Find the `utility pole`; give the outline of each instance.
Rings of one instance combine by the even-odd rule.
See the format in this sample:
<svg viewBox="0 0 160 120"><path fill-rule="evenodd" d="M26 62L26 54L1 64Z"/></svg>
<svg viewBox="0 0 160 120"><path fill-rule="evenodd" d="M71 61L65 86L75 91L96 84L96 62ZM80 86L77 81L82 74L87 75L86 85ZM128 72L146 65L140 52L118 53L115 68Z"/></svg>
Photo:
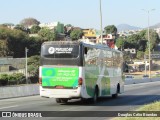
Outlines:
<svg viewBox="0 0 160 120"><path fill-rule="evenodd" d="M27 67L28 69L27 60L27 54L28 50L26 46L25 49L25 57L26 61L25 70L26 84L28 84L28 70Z"/></svg>
<svg viewBox="0 0 160 120"><path fill-rule="evenodd" d="M151 78L151 45L149 32L150 28L149 21L150 20L149 17L149 13L154 10L156 9L147 10L143 9L141 10L145 10L143 11L147 12L148 16L148 43L149 47L148 45L149 49L148 47L149 53L149 78Z"/></svg>
<svg viewBox="0 0 160 120"><path fill-rule="evenodd" d="M148 36L149 48L149 78L151 78L151 53L150 50L151 52L150 47L151 42L150 41L149 28L149 10L148 12Z"/></svg>
<svg viewBox="0 0 160 120"><path fill-rule="evenodd" d="M146 69L146 55L144 55L144 59L145 65L145 76L147 74Z"/></svg>
<svg viewBox="0 0 160 120"><path fill-rule="evenodd" d="M103 44L103 36L102 23L102 13L101 4L101 0L99 0L100 2L100 22L101 34L101 42L99 43Z"/></svg>

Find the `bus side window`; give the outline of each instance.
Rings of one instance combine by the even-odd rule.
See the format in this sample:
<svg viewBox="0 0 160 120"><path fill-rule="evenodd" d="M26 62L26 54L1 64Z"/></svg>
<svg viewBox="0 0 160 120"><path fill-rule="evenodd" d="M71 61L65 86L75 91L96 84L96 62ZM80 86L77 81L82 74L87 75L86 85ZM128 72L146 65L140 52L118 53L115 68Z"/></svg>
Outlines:
<svg viewBox="0 0 160 120"><path fill-rule="evenodd" d="M84 49L84 54L87 54L87 50L88 51L86 46Z"/></svg>

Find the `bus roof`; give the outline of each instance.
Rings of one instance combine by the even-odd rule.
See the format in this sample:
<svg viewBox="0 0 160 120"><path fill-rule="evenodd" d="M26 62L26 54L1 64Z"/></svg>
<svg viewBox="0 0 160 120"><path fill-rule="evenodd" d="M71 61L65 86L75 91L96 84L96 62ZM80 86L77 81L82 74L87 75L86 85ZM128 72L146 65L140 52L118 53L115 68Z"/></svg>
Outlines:
<svg viewBox="0 0 160 120"><path fill-rule="evenodd" d="M82 42L83 45L87 47L91 47L95 48L104 49L117 52L122 53L121 51L114 49L110 48L108 45L104 44L99 44L91 42Z"/></svg>
<svg viewBox="0 0 160 120"><path fill-rule="evenodd" d="M91 42L77 41L79 40L75 41L48 41L43 43L42 45L47 44L82 44L87 47L97 48L102 49L104 49L117 52L122 53L121 51L115 49L111 49L111 48L107 46L109 45L103 44L99 44Z"/></svg>
<svg viewBox="0 0 160 120"><path fill-rule="evenodd" d="M79 44L81 42L77 41L47 41L42 44Z"/></svg>

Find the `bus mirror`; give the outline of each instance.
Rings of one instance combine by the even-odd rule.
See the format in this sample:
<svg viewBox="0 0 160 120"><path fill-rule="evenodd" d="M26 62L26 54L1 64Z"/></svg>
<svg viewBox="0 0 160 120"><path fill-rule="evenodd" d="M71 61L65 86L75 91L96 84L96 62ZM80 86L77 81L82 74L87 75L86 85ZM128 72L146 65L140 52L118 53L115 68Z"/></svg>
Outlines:
<svg viewBox="0 0 160 120"><path fill-rule="evenodd" d="M84 50L84 54L87 54L87 47L85 47Z"/></svg>

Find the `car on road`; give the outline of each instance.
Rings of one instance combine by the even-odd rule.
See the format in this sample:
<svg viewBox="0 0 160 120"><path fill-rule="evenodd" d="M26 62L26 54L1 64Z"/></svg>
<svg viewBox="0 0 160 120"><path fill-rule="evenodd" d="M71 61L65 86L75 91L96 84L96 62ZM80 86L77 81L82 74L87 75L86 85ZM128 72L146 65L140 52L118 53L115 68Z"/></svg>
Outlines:
<svg viewBox="0 0 160 120"><path fill-rule="evenodd" d="M150 77L147 75L143 75L143 79L146 79Z"/></svg>
<svg viewBox="0 0 160 120"><path fill-rule="evenodd" d="M134 79L135 78L131 75L126 75L125 77L125 81L129 81Z"/></svg>
<svg viewBox="0 0 160 120"><path fill-rule="evenodd" d="M155 72L156 75L160 75L160 72Z"/></svg>

